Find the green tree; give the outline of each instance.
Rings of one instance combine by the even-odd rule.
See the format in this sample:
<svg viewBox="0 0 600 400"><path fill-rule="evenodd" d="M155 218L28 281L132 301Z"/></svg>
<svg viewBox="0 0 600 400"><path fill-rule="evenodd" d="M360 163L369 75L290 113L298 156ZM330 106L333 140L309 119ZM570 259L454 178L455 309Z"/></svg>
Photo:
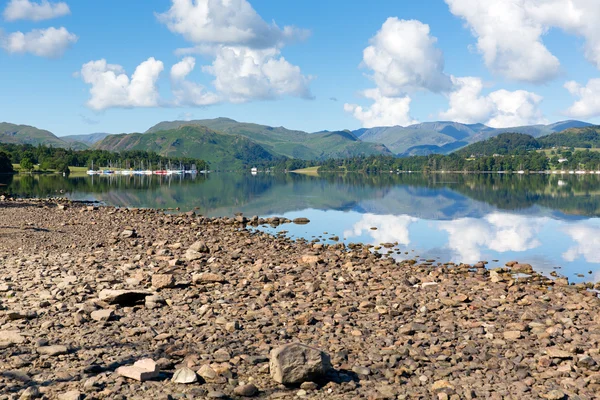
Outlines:
<svg viewBox="0 0 600 400"><path fill-rule="evenodd" d="M26 155L21 158L21 160L20 165L23 170L27 171L31 171L34 169L34 165L33 160L28 156Z"/></svg>
<svg viewBox="0 0 600 400"><path fill-rule="evenodd" d="M14 172L10 158L5 152L0 152L0 173L10 173Z"/></svg>

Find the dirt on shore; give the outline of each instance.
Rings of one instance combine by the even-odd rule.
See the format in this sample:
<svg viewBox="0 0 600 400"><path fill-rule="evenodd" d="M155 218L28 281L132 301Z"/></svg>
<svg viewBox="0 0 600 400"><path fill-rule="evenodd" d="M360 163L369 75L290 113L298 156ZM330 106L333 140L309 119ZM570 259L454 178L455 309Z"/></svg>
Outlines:
<svg viewBox="0 0 600 400"><path fill-rule="evenodd" d="M529 278L512 278L520 264L489 272L484 265L435 265L403 261L371 252L367 246L326 245L271 236L247 226L268 222L255 218L205 218L192 213L174 215L155 210L133 210L91 206L60 200L0 200L0 399L202 399L206 398L429 399L594 399L600 392L600 299L584 285L570 285L564 280L552 280L534 273ZM145 358L150 370L132 378L123 368ZM282 346L295 343L310 345L312 354L293 348L286 359Z"/></svg>

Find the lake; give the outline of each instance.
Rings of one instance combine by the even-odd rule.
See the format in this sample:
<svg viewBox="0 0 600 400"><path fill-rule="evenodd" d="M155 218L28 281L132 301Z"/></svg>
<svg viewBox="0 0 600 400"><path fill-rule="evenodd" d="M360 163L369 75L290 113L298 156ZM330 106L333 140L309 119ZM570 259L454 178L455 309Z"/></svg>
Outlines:
<svg viewBox="0 0 600 400"><path fill-rule="evenodd" d="M549 175L447 174L403 174L399 175L327 174L321 176L249 174L212 174L192 177L176 176L94 176L64 177L56 175L0 175L0 190L26 197L64 196L76 200L92 200L119 207L179 208L181 212L193 210L208 216L233 216L237 211L249 216L281 216L289 218L306 217L312 221L306 225L288 224L266 230L273 232L287 231L287 235L328 242L333 235L347 243L396 243L394 257L472 263L483 260L488 261L490 267L500 266L511 260L532 264L536 270L547 274L554 271L574 282L600 280L600 176Z"/></svg>

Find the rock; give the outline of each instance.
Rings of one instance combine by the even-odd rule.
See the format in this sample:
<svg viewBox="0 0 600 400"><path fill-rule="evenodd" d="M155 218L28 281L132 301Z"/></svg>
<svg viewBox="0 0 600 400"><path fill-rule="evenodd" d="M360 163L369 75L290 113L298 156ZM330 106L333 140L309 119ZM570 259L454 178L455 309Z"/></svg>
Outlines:
<svg viewBox="0 0 600 400"><path fill-rule="evenodd" d="M559 349L555 347L545 348L546 353L550 358L569 359L573 357L574 356L570 353L566 351Z"/></svg>
<svg viewBox="0 0 600 400"><path fill-rule="evenodd" d="M189 247L189 250L192 250L199 253L209 253L210 251L207 245L202 241L197 241Z"/></svg>
<svg viewBox="0 0 600 400"><path fill-rule="evenodd" d="M66 346L62 345L52 345L48 346L43 346L39 347L36 349L39 354L51 356L56 356L64 354L67 354L69 350Z"/></svg>
<svg viewBox="0 0 600 400"><path fill-rule="evenodd" d="M126 229L122 231L120 235L123 238L133 238L137 237L137 234L135 230L133 229Z"/></svg>
<svg viewBox="0 0 600 400"><path fill-rule="evenodd" d="M4 331L0 331L0 344L4 343L5 344L21 344L25 342L25 337L21 335L19 331L15 330L6 330Z"/></svg>
<svg viewBox="0 0 600 400"><path fill-rule="evenodd" d="M533 268L530 264L526 264L516 263L518 264L513 264L511 268L512 272L530 274L534 272Z"/></svg>
<svg viewBox="0 0 600 400"><path fill-rule="evenodd" d="M173 275L171 274L154 274L152 277L152 286L157 289L172 288L175 286L175 279Z"/></svg>
<svg viewBox="0 0 600 400"><path fill-rule="evenodd" d="M144 300L146 296L152 295L152 293L147 291L137 290L116 290L106 289L101 291L99 295L99 299L109 304L117 304L123 306L131 306L140 302Z"/></svg>
<svg viewBox="0 0 600 400"><path fill-rule="evenodd" d="M324 377L332 368L330 360L330 356L321 350L298 343L292 343L275 348L271 352L269 366L272 379L279 383L286 384L298 384L303 382L317 380Z"/></svg>
<svg viewBox="0 0 600 400"><path fill-rule="evenodd" d="M83 396L80 391L76 390L72 390L59 395L57 400L82 400Z"/></svg>
<svg viewBox="0 0 600 400"><path fill-rule="evenodd" d="M227 279L222 275L214 273L206 272L198 274L194 274L192 277L192 281L195 283L223 283L227 282Z"/></svg>
<svg viewBox="0 0 600 400"><path fill-rule="evenodd" d="M28 400L35 399L39 397L40 397L40 392L37 386L30 386L23 392L19 398L21 400Z"/></svg>
<svg viewBox="0 0 600 400"><path fill-rule="evenodd" d="M444 393L448 395L453 394L455 390L455 387L446 380L438 380L432 385L431 389L434 393L438 394L439 393Z"/></svg>
<svg viewBox="0 0 600 400"><path fill-rule="evenodd" d="M258 392L258 388L253 384L247 384L245 385L237 386L234 390L234 394L238 396L247 397L251 397L257 394Z"/></svg>
<svg viewBox="0 0 600 400"><path fill-rule="evenodd" d="M114 315L114 311L109 309L104 309L100 310L97 310L92 312L90 315L93 320L100 322L105 322L110 320L113 319Z"/></svg>
<svg viewBox="0 0 600 400"><path fill-rule="evenodd" d="M197 382L197 376L194 371L187 367L183 367L177 370L176 370L172 378L172 382L176 383L187 384L193 383Z"/></svg>
<svg viewBox="0 0 600 400"><path fill-rule="evenodd" d="M305 390L310 391L316 390L318 389L318 385L314 382L306 381L308 382L303 382L300 386L300 388Z"/></svg>
<svg viewBox="0 0 600 400"><path fill-rule="evenodd" d="M146 308L151 309L159 308L165 305L167 303L166 302L161 296L157 295L150 295L152 296L147 296L145 299L145 304Z"/></svg>
<svg viewBox="0 0 600 400"><path fill-rule="evenodd" d="M517 340L522 338L522 334L521 331L505 331L503 335L505 339L510 340Z"/></svg>
<svg viewBox="0 0 600 400"><path fill-rule="evenodd" d="M292 222L295 224L304 225L310 223L310 220L307 218L302 217L298 218L295 218Z"/></svg>
<svg viewBox="0 0 600 400"><path fill-rule="evenodd" d="M553 390L549 392L544 396L544 397L549 400L561 400L565 398L565 395L563 391L559 390Z"/></svg>
<svg viewBox="0 0 600 400"><path fill-rule="evenodd" d="M371 374L371 372L369 368L361 366L354 366L352 369L352 371L359 375L363 375L367 376Z"/></svg>
<svg viewBox="0 0 600 400"><path fill-rule="evenodd" d="M202 258L203 257L202 253L199 252L192 249L188 249L185 253L184 258L189 261L194 261Z"/></svg>
<svg viewBox="0 0 600 400"><path fill-rule="evenodd" d="M201 366L197 373L200 376L208 382L210 382L216 379L217 377L217 373L210 366L205 364Z"/></svg>
<svg viewBox="0 0 600 400"><path fill-rule="evenodd" d="M121 376L136 380L141 382L152 379L156 378L159 374L159 370L155 362L151 359L147 358L147 359L138 360L131 366L124 366L117 368L116 373Z"/></svg>

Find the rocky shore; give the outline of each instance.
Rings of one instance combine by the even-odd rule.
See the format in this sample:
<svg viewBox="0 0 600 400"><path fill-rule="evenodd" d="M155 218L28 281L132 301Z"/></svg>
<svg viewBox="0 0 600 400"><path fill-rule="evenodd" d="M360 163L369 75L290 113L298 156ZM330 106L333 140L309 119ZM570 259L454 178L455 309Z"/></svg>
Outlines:
<svg viewBox="0 0 600 400"><path fill-rule="evenodd" d="M210 219L191 213L176 215L154 210L133 210L98 207L64 201L0 200L0 399L202 399L206 398L429 399L593 399L600 393L600 299L586 287L534 274L516 279L512 272L530 270L518 262L491 272L483 265L445 265L407 261L399 262L361 246L328 245L274 237L249 228L248 224L274 222L242 217Z"/></svg>

